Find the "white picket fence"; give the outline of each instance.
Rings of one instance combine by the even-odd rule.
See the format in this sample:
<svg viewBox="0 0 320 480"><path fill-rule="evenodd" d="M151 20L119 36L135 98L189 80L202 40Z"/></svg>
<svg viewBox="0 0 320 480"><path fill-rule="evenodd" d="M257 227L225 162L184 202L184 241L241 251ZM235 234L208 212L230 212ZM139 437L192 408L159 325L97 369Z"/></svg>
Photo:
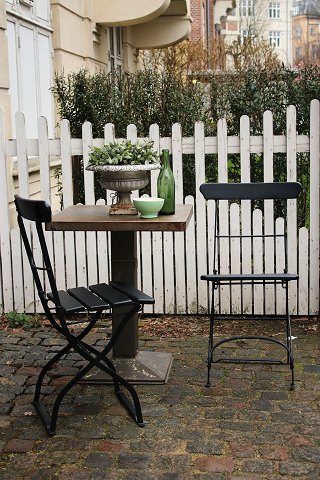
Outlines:
<svg viewBox="0 0 320 480"><path fill-rule="evenodd" d="M205 154L218 154L218 182L228 182L228 154L241 153L241 182L250 182L250 153L263 153L264 163L264 181L273 181L273 154L280 152L287 154L287 181L296 181L296 155L300 152L310 152L310 228L297 230L296 203L290 201L288 212L289 244L289 270L298 272L300 276L299 282L290 288L290 306L295 315L319 315L319 173L320 105L318 100L312 100L310 112L310 136L298 135L296 129L296 111L292 105L287 111L287 136L274 136L272 112L267 111L263 113L264 131L262 136L250 136L250 122L246 115L240 119L240 136L228 136L226 120L219 120L217 137L205 137L203 123L196 122L193 137L182 137L180 124L172 125L172 137L160 137L158 125L151 125L149 136L158 151L167 147L172 153L173 170L176 181L176 202L194 205L194 215L186 232L142 232L138 234L139 284L144 291L155 296L156 304L145 311L164 314L207 313L209 304L209 294L206 282L200 281L200 275L209 271L212 263L211 204L207 205L199 191L199 185L205 181ZM12 310L32 312L41 310L33 285L31 274L21 243L18 229L10 225L7 172L10 159L16 158L19 175L19 191L22 196L29 197L28 158L38 156L40 160L40 177L41 197L51 203L51 188L49 170L49 160L52 155L61 157L64 208L73 203L72 180L72 155L83 155L85 166L88 161L88 154L90 145L101 145L106 141L114 140L114 130L112 125L106 125L104 139L93 139L91 126L88 122L83 125L82 139L71 139L68 120L61 121L59 139L49 139L46 118L39 118L39 139L26 139L24 117L20 111L16 116L17 138L12 140L4 139L3 113L0 108L0 236L1 278L0 303L4 312ZM77 285L87 285L101 281L108 281L110 273L109 252L109 234L102 232L46 232L47 241L54 263L58 287L67 288ZM281 291L276 292L269 287L254 289L244 287L241 291L237 285L232 293L232 306L229 293L220 295L221 313L281 313L285 307ZM183 195L183 154L195 154L196 198ZM85 204L94 204L93 172L84 171ZM281 258L273 262L273 255L260 260L270 272L278 269L281 264ZM127 137L133 141L137 140L137 132L134 124L127 127ZM151 193L155 196L157 172L151 172ZM264 202L268 219L273 218L272 202ZM260 214L254 211L254 218L249 218L244 228L250 229ZM42 262L39 248L35 245L37 262ZM238 265L233 263L231 255L230 271L237 271ZM239 216L235 226L240 224Z"/></svg>

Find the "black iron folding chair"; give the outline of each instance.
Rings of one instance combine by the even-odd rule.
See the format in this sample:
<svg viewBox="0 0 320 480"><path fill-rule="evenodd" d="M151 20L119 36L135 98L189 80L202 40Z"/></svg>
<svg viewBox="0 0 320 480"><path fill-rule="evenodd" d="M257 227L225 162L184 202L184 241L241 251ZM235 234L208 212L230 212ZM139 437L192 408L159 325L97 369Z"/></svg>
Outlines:
<svg viewBox="0 0 320 480"><path fill-rule="evenodd" d="M209 183L200 185L200 191L207 201L214 200L213 217L213 270L212 274L201 275L201 279L210 282L212 289L208 355L207 386L210 387L210 371L212 363L222 362L239 363L256 363L289 364L291 371L291 383L290 388L294 390L294 363L292 347L291 327L288 290L289 282L298 279L298 275L294 273L289 273L287 267L288 263L287 258L287 200L297 198L302 189L301 184L294 182L285 183L262 183L222 184ZM281 285L285 292L285 315L258 315L259 318L272 318L286 321L286 329L284 341L269 336L247 335L230 336L214 342L214 324L221 311L219 311L219 295L225 295L226 290L232 292L232 285L238 285L241 290L246 285L275 285ZM240 213L243 208L248 210L248 201L273 200L278 210L282 211L284 227L276 230L274 218L272 220L272 228L261 222L259 231L254 231L252 227L252 207L249 201L250 231L244 227L242 221L243 217L240 215L239 227L234 234L233 220L229 221L232 204L237 203ZM229 342L240 340L255 340L253 339L271 342L284 348L286 352L286 360L261 358L227 358L226 354L217 348ZM272 252L280 251L283 256L283 272L278 273L277 269L273 266L272 271L268 272L263 267L263 259L259 261L260 272L257 272L252 254L254 242L259 241L262 248L265 252L272 241ZM235 242L238 242L238 271L233 273L230 265L229 256ZM248 272L241 260L244 248L250 251L250 256ZM255 317L254 310L250 317Z"/></svg>
<svg viewBox="0 0 320 480"><path fill-rule="evenodd" d="M83 287L71 288L66 291L58 290L56 284L43 229L43 224L51 221L51 208L45 201L24 199L15 194L15 203L18 215L18 223L40 300L46 315L51 324L66 340L66 345L46 363L39 375L36 385L33 403L50 436L55 434L59 408L64 397L93 367L97 367L110 376L113 381L115 393L139 426L144 426L140 403L135 388L117 373L111 360L107 356L126 324L135 313L141 310L144 304L154 304L154 299L129 285L113 282L109 285L102 283L88 288ZM50 414L41 400L41 390L45 376L55 363L72 350L78 353L87 363L78 371L70 381L66 383L56 397ZM121 319L115 330L111 335L105 347L100 351L85 341L87 334L92 330L103 311L127 306L126 314L121 313ZM35 222L36 230L43 257L43 265L36 265L28 228L25 224L25 220ZM75 314L81 314L76 334L72 332L70 317L74 318ZM130 400L121 388L125 388L130 396ZM81 325L82 331L78 331Z"/></svg>

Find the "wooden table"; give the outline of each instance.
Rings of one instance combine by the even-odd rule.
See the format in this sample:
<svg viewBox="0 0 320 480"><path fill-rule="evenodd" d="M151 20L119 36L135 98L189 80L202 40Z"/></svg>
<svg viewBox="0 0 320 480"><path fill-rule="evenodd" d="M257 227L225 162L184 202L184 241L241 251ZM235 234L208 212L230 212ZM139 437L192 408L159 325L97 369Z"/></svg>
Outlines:
<svg viewBox="0 0 320 480"><path fill-rule="evenodd" d="M58 231L111 231L111 275L113 281L125 281L137 287L137 231L185 231L190 221L192 214L192 205L176 205L176 213L172 215L161 215L153 219L142 219L138 216L126 215L109 215L109 207L100 205L73 205L54 215L51 222L46 226L47 230ZM166 383L172 363L172 355L168 353L158 352L138 351L138 316L136 315L127 325L113 349L113 360L120 375L135 383ZM101 372L97 375L93 372L85 380L94 383L106 383L110 380L101 378ZM118 309L113 315L113 329L118 321L117 316L121 313Z"/></svg>

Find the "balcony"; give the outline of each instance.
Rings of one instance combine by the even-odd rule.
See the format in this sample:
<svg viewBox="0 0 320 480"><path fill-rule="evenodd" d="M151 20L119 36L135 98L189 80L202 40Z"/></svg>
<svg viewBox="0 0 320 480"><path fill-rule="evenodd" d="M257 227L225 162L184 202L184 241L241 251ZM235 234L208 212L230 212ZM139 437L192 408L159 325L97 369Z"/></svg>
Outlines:
<svg viewBox="0 0 320 480"><path fill-rule="evenodd" d="M92 0L93 12L93 21L105 27L111 27L118 26L127 27L128 31L128 37L130 44L136 48L143 49L159 48L175 44L181 41L189 36L191 29L190 4L190 0L137 0L133 2L130 0Z"/></svg>

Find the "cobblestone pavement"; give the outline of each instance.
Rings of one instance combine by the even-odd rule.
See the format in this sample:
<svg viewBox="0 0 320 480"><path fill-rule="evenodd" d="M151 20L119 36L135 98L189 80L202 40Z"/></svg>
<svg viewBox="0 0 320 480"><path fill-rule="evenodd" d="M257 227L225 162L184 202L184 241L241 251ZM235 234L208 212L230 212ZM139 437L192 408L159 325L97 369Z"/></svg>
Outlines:
<svg viewBox="0 0 320 480"><path fill-rule="evenodd" d="M287 366L219 364L213 367L212 388L205 388L205 361L206 339L200 335L177 339L140 336L141 348L172 352L175 358L167 385L137 386L146 424L145 428L139 428L128 416L112 392L112 386L75 386L64 400L59 417L56 436L48 437L31 404L36 377L46 358L63 343L47 326L31 331L0 331L0 450L0 479L117 480L241 480L320 479L320 379L319 334L299 335L295 341L296 375L297 387L294 392L289 391L290 371ZM45 388L45 394L50 394L65 382L67 376L72 375L79 364L79 358L73 354L51 373ZM90 337L98 343L102 341L102 332L96 331Z"/></svg>

